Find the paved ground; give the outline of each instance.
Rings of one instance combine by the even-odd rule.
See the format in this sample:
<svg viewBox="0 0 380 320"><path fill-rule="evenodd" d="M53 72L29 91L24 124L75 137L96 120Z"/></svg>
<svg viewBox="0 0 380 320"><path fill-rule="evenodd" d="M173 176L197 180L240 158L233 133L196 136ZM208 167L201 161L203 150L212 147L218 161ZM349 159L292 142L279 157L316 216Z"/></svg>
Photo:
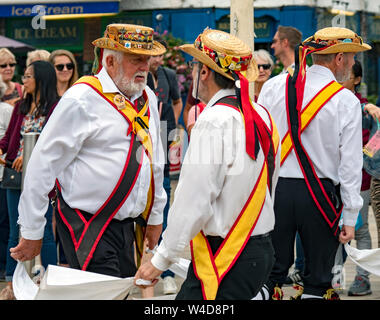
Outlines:
<svg viewBox="0 0 380 320"><path fill-rule="evenodd" d="M380 277L372 275L370 277L372 291L372 295L361 297L350 297L347 295L347 291L354 278L356 273L355 271L356 265L348 257L344 267L345 271L345 275L346 279L344 289L340 294L341 300L380 300ZM372 247L377 249L377 230L376 223L372 209L370 207L369 214L369 221L370 231L372 239ZM154 296L156 297L163 296L162 287L162 282L161 279L154 288ZM295 294L297 292L291 287L283 287L285 299L289 299L290 296ZM135 288L130 297L130 299L141 299L141 289ZM181 285L183 280L180 278L175 278L179 288ZM172 194L174 194L175 186L176 188L177 181L173 181L172 186ZM185 250L183 257L188 258L190 255L189 250ZM0 282L0 290L5 286L5 282ZM355 248L356 244L355 241L352 241L351 245ZM170 298L169 296L165 298Z"/></svg>

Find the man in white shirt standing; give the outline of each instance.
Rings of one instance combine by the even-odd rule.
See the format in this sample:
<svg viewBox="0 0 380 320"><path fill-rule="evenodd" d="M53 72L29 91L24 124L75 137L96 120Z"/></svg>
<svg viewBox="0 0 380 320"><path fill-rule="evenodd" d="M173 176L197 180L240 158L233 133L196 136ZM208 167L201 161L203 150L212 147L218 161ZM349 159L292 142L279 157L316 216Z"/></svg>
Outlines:
<svg viewBox="0 0 380 320"><path fill-rule="evenodd" d="M281 287L294 260L294 240L297 230L300 235L305 255L304 288L301 298L326 299L339 299L338 295L331 290L332 269L339 242L345 243L354 238L354 228L362 202L360 195L362 160L361 107L358 99L349 91L338 84L349 78L354 59L355 53L372 49L361 38L349 29L341 28L324 28L303 42L300 57L296 57L296 69L293 77L286 74L270 79L263 88L258 102L268 107L278 126L281 139L281 163L280 176L276 191L275 206L276 221L273 236L273 243L276 254L276 261L269 280L264 289L275 299L282 299ZM306 72L306 56L311 52L314 64ZM339 223L341 216L343 224L340 230Z"/></svg>
<svg viewBox="0 0 380 320"><path fill-rule="evenodd" d="M293 27L287 26L279 26L273 38L271 47L274 51L274 56L282 63L284 67L282 73L288 73L288 68L292 68L294 71L295 53L294 49L302 40L302 33L297 29Z"/></svg>
<svg viewBox="0 0 380 320"><path fill-rule="evenodd" d="M274 227L273 193L277 180L279 165L279 145L277 129L268 112L262 107L256 104L251 104L248 92L248 81L255 81L258 72L249 47L239 39L227 33L218 30L206 29L193 43L179 47L184 51L194 57L193 81L195 96L208 103L193 127L189 147L186 153L173 203L169 211L168 224L160 244L151 261L143 264L135 277L157 282L156 278L182 255L183 251L190 243L192 259L186 279L177 295L177 299L251 299L258 291L269 275L274 259L270 233Z"/></svg>
<svg viewBox="0 0 380 320"><path fill-rule="evenodd" d="M163 186L163 152L159 131L159 118L155 94L146 85L150 56L164 54L165 48L153 40L153 29L136 25L112 24L107 26L103 37L94 41L99 58L98 73L94 76L82 77L63 96L37 142L26 171L25 186L19 204L21 239L17 247L11 249L12 258L22 261L30 260L40 252L45 221L43 214L48 204L48 194L57 183L57 227L66 257L71 267L89 271L121 277L132 276L136 271L133 248L134 234L141 241L145 235L151 249L157 244L162 228L162 214L166 201L166 195ZM142 242L138 241L138 258L141 253Z"/></svg>

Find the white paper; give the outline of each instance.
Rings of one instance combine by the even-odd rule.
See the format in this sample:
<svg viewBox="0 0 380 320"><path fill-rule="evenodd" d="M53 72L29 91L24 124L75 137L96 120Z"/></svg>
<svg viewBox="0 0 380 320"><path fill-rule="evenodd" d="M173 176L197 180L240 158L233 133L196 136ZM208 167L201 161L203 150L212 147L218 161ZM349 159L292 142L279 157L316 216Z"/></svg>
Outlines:
<svg viewBox="0 0 380 320"><path fill-rule="evenodd" d="M57 266L49 265L41 281L39 287L32 281L27 273L23 263L18 262L13 278L13 286L16 299L21 300L118 300L125 299L134 285L134 277L120 278L79 270Z"/></svg>
<svg viewBox="0 0 380 320"><path fill-rule="evenodd" d="M380 276L380 249L364 249L360 250L356 248L352 247L348 244L345 244L345 249L348 255L353 262L359 266L372 274L377 275L375 276Z"/></svg>

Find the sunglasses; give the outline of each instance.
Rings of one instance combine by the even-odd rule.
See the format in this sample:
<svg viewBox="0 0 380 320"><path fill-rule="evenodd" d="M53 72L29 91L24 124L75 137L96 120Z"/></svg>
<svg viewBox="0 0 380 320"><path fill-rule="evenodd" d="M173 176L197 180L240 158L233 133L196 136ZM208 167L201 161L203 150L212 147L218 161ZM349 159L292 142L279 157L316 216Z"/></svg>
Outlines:
<svg viewBox="0 0 380 320"><path fill-rule="evenodd" d="M16 63L9 63L7 64L1 64L0 67L1 68L3 69L7 67L7 66L11 67L15 67L16 65Z"/></svg>
<svg viewBox="0 0 380 320"><path fill-rule="evenodd" d="M25 81L29 79L32 79L34 77L31 75L23 75L22 77L22 81Z"/></svg>
<svg viewBox="0 0 380 320"><path fill-rule="evenodd" d="M258 68L260 71L261 66L264 70L269 70L271 67L271 65L269 64L258 64Z"/></svg>
<svg viewBox="0 0 380 320"><path fill-rule="evenodd" d="M59 64L55 65L55 68L59 71L63 71L63 70L66 65L67 70L72 70L74 68L74 64L73 63L69 63L67 64Z"/></svg>

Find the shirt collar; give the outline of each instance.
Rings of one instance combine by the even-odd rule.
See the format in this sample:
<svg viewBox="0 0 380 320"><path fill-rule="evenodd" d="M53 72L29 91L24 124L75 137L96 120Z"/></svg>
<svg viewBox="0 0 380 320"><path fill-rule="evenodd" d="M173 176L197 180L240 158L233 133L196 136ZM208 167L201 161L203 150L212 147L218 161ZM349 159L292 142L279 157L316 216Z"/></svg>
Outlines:
<svg viewBox="0 0 380 320"><path fill-rule="evenodd" d="M99 73L96 76L99 80L102 86L102 89L104 93L115 93L115 92L119 93L125 97L127 98L117 87L112 79L109 75L106 69L106 68L103 67ZM130 101L133 102L142 95L142 91L141 91L131 97Z"/></svg>
<svg viewBox="0 0 380 320"><path fill-rule="evenodd" d="M336 79L332 71L328 68L324 66L314 64L316 65L312 65L309 69L308 67L308 73L314 73L320 75L321 75L330 79L336 81Z"/></svg>
<svg viewBox="0 0 380 320"><path fill-rule="evenodd" d="M294 71L295 69L295 63L293 63L287 68L283 68L283 70L279 73L282 74L287 74L288 73L288 69L289 67L293 69Z"/></svg>
<svg viewBox="0 0 380 320"><path fill-rule="evenodd" d="M236 94L236 93L235 89L220 89L210 100L206 106L206 108L210 106L212 106L219 100L224 97L233 95L234 97Z"/></svg>

